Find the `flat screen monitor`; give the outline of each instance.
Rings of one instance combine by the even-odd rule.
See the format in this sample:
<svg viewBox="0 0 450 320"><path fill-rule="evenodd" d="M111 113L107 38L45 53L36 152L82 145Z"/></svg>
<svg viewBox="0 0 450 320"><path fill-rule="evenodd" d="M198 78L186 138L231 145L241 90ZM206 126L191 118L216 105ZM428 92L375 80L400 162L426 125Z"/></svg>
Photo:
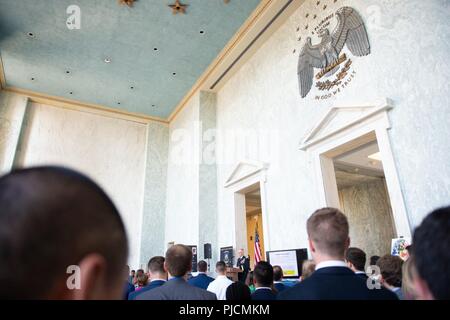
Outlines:
<svg viewBox="0 0 450 320"><path fill-rule="evenodd" d="M267 261L273 266L278 265L283 269L283 274L284 278L290 279L298 278L301 276L302 270L303 261L308 259L307 249L292 249L290 250L284 250L272 251L266 252Z"/></svg>

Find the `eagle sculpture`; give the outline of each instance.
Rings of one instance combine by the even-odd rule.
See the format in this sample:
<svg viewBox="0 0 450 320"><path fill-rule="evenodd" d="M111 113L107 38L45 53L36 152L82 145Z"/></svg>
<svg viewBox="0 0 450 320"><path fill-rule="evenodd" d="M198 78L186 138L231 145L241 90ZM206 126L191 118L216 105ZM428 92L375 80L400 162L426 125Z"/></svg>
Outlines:
<svg viewBox="0 0 450 320"><path fill-rule="evenodd" d="M314 68L325 68L329 66L333 63L338 60L339 56L345 45L354 56L365 56L370 54L370 46L366 29L363 21L360 15L353 9L349 7L342 7L336 13L338 24L332 33L327 29L323 30L319 35L321 42L316 45L312 45L310 36L306 39L306 43L300 53L298 63L298 77L301 97L304 98L310 91L313 83L314 73Z"/></svg>

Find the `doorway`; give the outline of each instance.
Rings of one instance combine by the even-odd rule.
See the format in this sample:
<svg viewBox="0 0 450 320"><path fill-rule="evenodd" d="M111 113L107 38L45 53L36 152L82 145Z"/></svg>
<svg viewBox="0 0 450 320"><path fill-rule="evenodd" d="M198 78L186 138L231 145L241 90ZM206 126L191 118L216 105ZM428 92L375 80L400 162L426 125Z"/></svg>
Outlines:
<svg viewBox="0 0 450 320"><path fill-rule="evenodd" d="M245 195L246 226L247 243L248 253L250 257L250 266L253 270L255 263L256 250L255 241L258 236L259 250L260 260L265 260L264 239L262 211L261 198L261 191L258 184L254 190L248 191Z"/></svg>
<svg viewBox="0 0 450 320"><path fill-rule="evenodd" d="M397 235L393 218L390 198L387 189L383 164L377 140L375 139L337 155L332 158L333 162L340 209L345 213L349 221L351 246L363 249L369 257L375 255L381 256L390 252L391 240Z"/></svg>

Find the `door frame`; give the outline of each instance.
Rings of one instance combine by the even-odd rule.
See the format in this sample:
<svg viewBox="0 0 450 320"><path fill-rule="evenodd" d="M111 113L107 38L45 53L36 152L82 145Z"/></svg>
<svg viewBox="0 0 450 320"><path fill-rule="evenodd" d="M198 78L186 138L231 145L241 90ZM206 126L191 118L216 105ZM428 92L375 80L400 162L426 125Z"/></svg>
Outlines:
<svg viewBox="0 0 450 320"><path fill-rule="evenodd" d="M395 230L397 237L411 237L411 227L408 217L394 159L391 148L388 132L391 127L388 112L394 107L390 99L383 99L374 103L355 106L333 107L327 111L324 117L313 128L301 143L300 148L307 153L315 174L317 190L319 197L320 206L340 207L333 160L335 156L375 140L377 141L383 165L387 188L391 204Z"/></svg>
<svg viewBox="0 0 450 320"><path fill-rule="evenodd" d="M236 250L243 248L248 255L247 236L246 210L245 203L245 194L259 187L261 196L261 205L263 229L263 245L266 252L270 250L270 242L269 225L267 205L266 201L267 197L266 187L268 164L260 162L246 160L238 163L225 183L224 187L228 192L229 196L233 198L234 222L232 227L233 231L233 244Z"/></svg>

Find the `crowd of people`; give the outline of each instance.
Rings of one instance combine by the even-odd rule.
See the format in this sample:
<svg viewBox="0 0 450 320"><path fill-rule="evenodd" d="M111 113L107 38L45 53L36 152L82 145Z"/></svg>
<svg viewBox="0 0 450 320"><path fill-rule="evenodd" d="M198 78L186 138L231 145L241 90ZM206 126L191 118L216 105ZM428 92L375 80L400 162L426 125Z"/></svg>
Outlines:
<svg viewBox="0 0 450 320"><path fill-rule="evenodd" d="M303 261L301 276L296 283L284 281L282 268L260 260L249 273L239 281L233 281L227 277L227 266L222 260L215 264L215 278L208 275L206 261L199 261L197 267L198 273L192 277L192 250L183 244L172 245L163 256L151 257L145 270L130 271L128 266L124 268L128 254L128 245L124 226L117 209L111 200L97 184L79 172L57 167L38 167L14 171L0 178L0 299L116 299L139 300L224 300L235 301L304 300L381 300L450 299L450 277L447 271L450 264L450 255L446 249L450 242L450 207L441 208L430 213L414 231L412 245L408 248L409 256L406 261L390 254L370 257L368 264L366 254L361 248L350 247L349 224L344 213L334 208L323 208L316 211L308 218L305 231L308 235L311 260Z"/></svg>

